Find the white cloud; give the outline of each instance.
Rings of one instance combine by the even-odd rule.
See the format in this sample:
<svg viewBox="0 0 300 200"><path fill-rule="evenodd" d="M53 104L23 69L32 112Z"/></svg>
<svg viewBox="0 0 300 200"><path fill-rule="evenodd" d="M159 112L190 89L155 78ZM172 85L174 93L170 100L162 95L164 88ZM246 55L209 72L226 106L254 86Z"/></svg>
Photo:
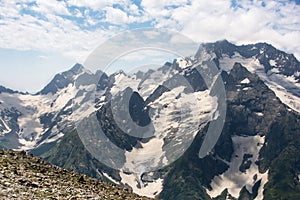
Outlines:
<svg viewBox="0 0 300 200"><path fill-rule="evenodd" d="M37 1L35 6L28 8L32 11L36 12L40 15L44 16L47 20L36 17L29 14L21 14L21 9L27 6L18 6L13 3L3 3L0 9L0 13L15 13L12 15L0 14L0 25L1 29L0 36L0 47L5 48L9 48L21 50L27 50L32 49L45 51L58 52L67 57L72 59L77 62L83 62L86 57L91 51L94 48L108 36L111 32L111 30L97 29L98 30L89 31L81 29L79 25L74 21L64 18L58 15L70 15L67 6L64 2L51 1L51 3L44 1Z"/></svg>
<svg viewBox="0 0 300 200"><path fill-rule="evenodd" d="M113 3L113 1L111 0L100 1L90 0L67 0L67 3L72 6L82 7L86 7L90 8L94 10L102 9L106 6L112 5Z"/></svg>
<svg viewBox="0 0 300 200"><path fill-rule="evenodd" d="M111 7L107 7L106 9L105 7L106 13L106 21L114 24L122 24L126 25L124 24L129 23L131 22L126 12L123 11L119 9Z"/></svg>
<svg viewBox="0 0 300 200"><path fill-rule="evenodd" d="M87 55L103 41L118 31L126 29L133 23L137 24L150 21L154 27L161 27L180 32L199 42L205 42L226 39L239 44L265 41L283 50L293 53L300 59L300 6L292 2L286 3L273 0L266 1L265 6L260 5L262 1L237 1L241 7L231 7L231 2L222 0L210 1L186 0L141 0L141 9L129 0L105 1L75 0L57 1L48 1L36 0L36 4L30 7L26 4L34 0L23 0L17 1L0 1L0 48L29 49L58 52L81 63ZM22 9L32 10L33 14L22 14ZM81 19L81 21L63 17L64 15ZM74 8L70 11L70 6L80 7L81 9ZM106 25L101 26L105 21ZM112 6L117 4L120 6Z"/></svg>
<svg viewBox="0 0 300 200"><path fill-rule="evenodd" d="M168 1L161 1L157 0L153 1L147 0L143 0L142 3L146 13L150 13L156 21L155 27L163 27L181 31L181 32L197 42L210 42L222 39L227 39L238 44L245 43L254 43L262 41L268 42L291 53L295 53L298 58L300 58L300 6L292 2L268 1L265 2L266 7L262 6L262 1L237 1L240 5L237 7L233 8L230 1L193 1L189 4L178 4L178 7L171 8L167 7Z"/></svg>
<svg viewBox="0 0 300 200"><path fill-rule="evenodd" d="M222 39L227 39L232 42L239 44L267 42L282 50L292 53L300 60L300 6L290 1L274 0L265 1L264 7L261 0L248 1L244 0L237 0L238 5L232 6L231 1L219 0L210 1L188 0L141 0L141 5L135 5L132 0L107 0L103 1L87 0L66 0L60 1L52 0L48 1L40 0L0 0L0 48L23 50L33 50L39 52L39 64L34 57L32 63L26 62L20 57L16 58L22 68L25 62L29 68L36 64L36 70L41 66L48 68L54 66L47 74L55 74L61 67L74 61L83 63L89 54L98 46L107 39L131 27L144 27L149 25L156 28L165 28L166 30L177 31L189 37L197 42L211 42ZM146 42L150 42L164 49L174 45L179 49L186 46L185 40L178 36L166 39L165 34L158 35L152 31L145 31L144 34L148 41L137 41L138 36L128 37L124 41L129 41L137 47L144 47ZM129 56L123 60L128 61L144 59L146 55L140 54ZM114 49L107 50L108 55L122 51L122 42L118 42L118 46ZM35 84L24 81L36 89L36 85L44 85L45 82ZM40 70L42 74L36 76L45 78L45 70ZM2 66L6 66L7 60L2 60ZM189 46L189 51L196 51ZM13 75L16 70L11 67ZM196 50L199 45L194 45ZM47 56L52 54L56 56ZM28 61L29 56L25 59Z"/></svg>
<svg viewBox="0 0 300 200"><path fill-rule="evenodd" d="M133 14L134 15L139 15L141 13L138 8L135 4L131 4L128 9L129 13Z"/></svg>
<svg viewBox="0 0 300 200"><path fill-rule="evenodd" d="M52 14L66 15L70 15L70 12L68 11L66 3L63 1L52 1L36 0L36 2L37 6L34 6L32 9L38 12L45 14L51 13Z"/></svg>

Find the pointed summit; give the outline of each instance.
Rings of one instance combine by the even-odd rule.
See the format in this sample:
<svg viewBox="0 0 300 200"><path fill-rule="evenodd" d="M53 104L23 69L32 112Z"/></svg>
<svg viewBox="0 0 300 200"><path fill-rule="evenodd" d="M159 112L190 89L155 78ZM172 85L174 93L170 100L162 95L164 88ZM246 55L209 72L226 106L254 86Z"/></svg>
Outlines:
<svg viewBox="0 0 300 200"><path fill-rule="evenodd" d="M225 40L221 40L214 43L206 43L202 45L206 51L212 53L212 52L215 53L218 58L222 57L222 54L226 54L230 56L234 55L235 50L236 52L237 46L232 43L231 43L227 40L223 39ZM199 54L200 52L196 53ZM201 49L198 50L201 51Z"/></svg>
<svg viewBox="0 0 300 200"><path fill-rule="evenodd" d="M74 83L76 76L84 72L85 70L83 66L83 65L76 63L70 70L57 74L47 86L38 93L38 94L42 94L45 95L49 93L55 94L58 90L67 87L70 83Z"/></svg>
<svg viewBox="0 0 300 200"><path fill-rule="evenodd" d="M84 70L84 68L82 64L76 63L69 71L73 72L75 74L79 74L83 72Z"/></svg>

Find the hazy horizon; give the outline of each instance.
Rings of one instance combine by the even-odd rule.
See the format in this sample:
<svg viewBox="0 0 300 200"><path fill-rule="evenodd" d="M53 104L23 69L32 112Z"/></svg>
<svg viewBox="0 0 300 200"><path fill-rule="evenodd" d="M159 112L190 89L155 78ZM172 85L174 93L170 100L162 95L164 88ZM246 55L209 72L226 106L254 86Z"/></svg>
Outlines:
<svg viewBox="0 0 300 200"><path fill-rule="evenodd" d="M23 0L17 1L0 2L0 57L1 61L0 68L0 84L13 90L26 91L33 93L43 88L52 78L55 74L69 69L76 63L84 63L88 55L99 45L115 35L125 31L140 28L163 28L178 32L190 38L199 44L203 42L213 42L224 39L239 45L260 42L267 42L279 49L294 54L299 60L300 56L300 0L282 1L278 0L262 1L238 1L234 0L206 1L187 0L165 1L142 0L134 1L79 1L70 0L56 1Z"/></svg>

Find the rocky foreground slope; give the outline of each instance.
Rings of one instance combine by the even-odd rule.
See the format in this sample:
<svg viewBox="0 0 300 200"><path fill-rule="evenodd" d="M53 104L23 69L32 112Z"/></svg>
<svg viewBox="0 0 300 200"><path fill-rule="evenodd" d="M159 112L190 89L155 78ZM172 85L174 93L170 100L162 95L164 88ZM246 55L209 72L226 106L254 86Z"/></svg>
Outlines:
<svg viewBox="0 0 300 200"><path fill-rule="evenodd" d="M130 200L135 199L149 199L145 197L140 197L132 193L127 189L123 189L115 185L103 183L96 179L89 178L89 177L54 166L46 162L42 159L29 155L24 152L4 151L0 149L0 199L126 199Z"/></svg>

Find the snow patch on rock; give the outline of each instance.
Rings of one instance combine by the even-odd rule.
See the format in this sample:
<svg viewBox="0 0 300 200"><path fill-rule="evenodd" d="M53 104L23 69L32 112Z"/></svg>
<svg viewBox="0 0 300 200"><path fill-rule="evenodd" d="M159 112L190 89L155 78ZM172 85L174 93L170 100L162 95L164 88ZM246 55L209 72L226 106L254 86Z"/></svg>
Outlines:
<svg viewBox="0 0 300 200"><path fill-rule="evenodd" d="M167 80L173 75L172 72L171 68L168 68L170 69L166 71L160 70L162 69L153 72L147 77L143 80L141 82L138 89L139 89L139 94L145 99L151 95L158 86L163 84L164 81Z"/></svg>
<svg viewBox="0 0 300 200"><path fill-rule="evenodd" d="M221 69L227 72L231 72L230 71L233 67L235 63L241 63L243 66L248 64L257 59L253 58L250 58L246 59L243 57L237 52L235 52L235 54L231 57L230 57L226 54L222 54L222 56L219 61L219 65Z"/></svg>
<svg viewBox="0 0 300 200"><path fill-rule="evenodd" d="M271 66L276 66L277 62L274 60L270 60L269 63Z"/></svg>
<svg viewBox="0 0 300 200"><path fill-rule="evenodd" d="M244 91L248 91L250 88L251 87L246 87L242 89Z"/></svg>
<svg viewBox="0 0 300 200"><path fill-rule="evenodd" d="M4 132L0 133L1 134L5 135L6 134L10 132L11 132L11 130L9 126L8 126L4 120L0 119L2 123L0 123L0 127L2 127L3 131ZM3 128L2 126L3 124Z"/></svg>
<svg viewBox="0 0 300 200"><path fill-rule="evenodd" d="M260 136L246 136L248 137L240 136L233 136L232 138L234 149L234 153L231 161L229 164L229 169L221 175L214 177L211 183L212 191L207 190L207 193L212 197L216 197L219 195L227 188L229 193L234 197L238 198L241 190L245 185L248 192L252 192L252 187L258 180L262 179L262 183L259 190L263 190L264 185L267 181L267 172L263 174L259 173L258 167L255 163L256 160L258 160L259 152L262 147L264 143L265 138ZM253 156L249 160L251 161L251 165L249 169L247 169L244 173L239 170L239 168L243 162L243 158L245 154L250 154ZM262 199L261 196L256 199Z"/></svg>
<svg viewBox="0 0 300 200"><path fill-rule="evenodd" d="M113 183L117 184L117 185L120 183L115 180L110 176L106 173L102 172L105 177Z"/></svg>
<svg viewBox="0 0 300 200"><path fill-rule="evenodd" d="M121 180L122 178L121 182L124 184L127 184L132 188L133 192L141 196L145 196L148 197L153 198L161 192L163 188L163 179L159 179L152 181L154 182L147 183L145 184L139 181L140 178L137 175L133 174L126 174L122 172L120 172Z"/></svg>
<svg viewBox="0 0 300 200"><path fill-rule="evenodd" d="M265 115L261 112L255 112L256 115L261 117Z"/></svg>
<svg viewBox="0 0 300 200"><path fill-rule="evenodd" d="M177 63L179 67L183 69L192 65L192 62L191 61L181 57L182 58L178 58L176 59L176 63Z"/></svg>
<svg viewBox="0 0 300 200"><path fill-rule="evenodd" d="M264 193L264 187L268 181L268 176L269 170L267 170L263 175L262 173L261 180L261 184L258 190L258 194L256 198L253 200L263 200L264 198L263 191Z"/></svg>
<svg viewBox="0 0 300 200"><path fill-rule="evenodd" d="M281 101L283 103L295 111L299 112L300 114L300 97L292 93L295 92L299 92L300 90L300 84L298 83L294 83L287 78L282 75L278 74L271 74L268 76L263 72L259 71L255 71L264 82L276 95Z"/></svg>
<svg viewBox="0 0 300 200"><path fill-rule="evenodd" d="M141 81L135 78L137 77L133 76L127 76L127 75L123 73L119 73L115 75L115 81L113 86L110 90L110 92L112 95L113 96L117 94L119 92L124 91L127 87L131 88L135 91L138 91L138 86L140 82Z"/></svg>
<svg viewBox="0 0 300 200"><path fill-rule="evenodd" d="M247 78L244 79L239 83L244 84L249 84L250 82L251 81Z"/></svg>

